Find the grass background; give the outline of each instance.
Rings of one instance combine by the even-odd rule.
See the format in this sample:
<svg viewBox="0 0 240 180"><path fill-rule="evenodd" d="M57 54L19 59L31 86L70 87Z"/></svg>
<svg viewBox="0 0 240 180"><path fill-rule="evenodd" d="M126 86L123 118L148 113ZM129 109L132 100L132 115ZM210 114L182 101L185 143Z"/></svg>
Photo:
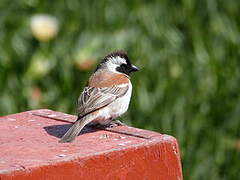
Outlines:
<svg viewBox="0 0 240 180"><path fill-rule="evenodd" d="M37 108L47 108L68 113L75 113L75 103L87 79L101 58L112 51L118 49L127 51L133 63L140 67L142 70L132 76L132 82L134 87L132 99L129 111L121 119L135 127L148 129L175 136L179 142L184 175L185 179L238 179L240 175L240 123L239 119L240 109L240 63L239 59L240 55L239 47L240 43L240 18L239 14L240 4L238 0L164 0L158 1L128 0L116 1L110 0L96 1L70 0L66 1L14 0L0 0L0 115L4 115ZM46 13L56 17L59 24L59 31L57 36L50 40L45 42L35 39L31 33L30 22L32 16L39 13Z"/></svg>

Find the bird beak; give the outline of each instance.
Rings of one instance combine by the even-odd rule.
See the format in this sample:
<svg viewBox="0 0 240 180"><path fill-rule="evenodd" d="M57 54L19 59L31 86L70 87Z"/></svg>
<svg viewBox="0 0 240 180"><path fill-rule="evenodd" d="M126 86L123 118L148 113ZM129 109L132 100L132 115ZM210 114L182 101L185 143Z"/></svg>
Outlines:
<svg viewBox="0 0 240 180"><path fill-rule="evenodd" d="M140 70L134 65L131 65L131 72L135 72Z"/></svg>

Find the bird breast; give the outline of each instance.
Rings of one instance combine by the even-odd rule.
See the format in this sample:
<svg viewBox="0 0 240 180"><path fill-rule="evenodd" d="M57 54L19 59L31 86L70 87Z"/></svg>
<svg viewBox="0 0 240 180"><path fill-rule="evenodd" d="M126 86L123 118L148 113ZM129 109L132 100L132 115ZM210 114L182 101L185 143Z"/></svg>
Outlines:
<svg viewBox="0 0 240 180"><path fill-rule="evenodd" d="M99 110L95 117L96 118L93 123L98 123L104 125L109 124L111 121L111 119L115 119L125 113L128 109L128 107L130 102L132 91L132 85L129 79L128 87L129 86L127 91L125 95L116 99L116 100L107 106Z"/></svg>
<svg viewBox="0 0 240 180"><path fill-rule="evenodd" d="M110 112L109 113L112 117L113 118L118 118L116 117L120 116L125 113L128 109L129 104L130 102L132 91L132 85L130 81L129 80L128 86L128 90L125 95L117 99L112 103L108 106Z"/></svg>

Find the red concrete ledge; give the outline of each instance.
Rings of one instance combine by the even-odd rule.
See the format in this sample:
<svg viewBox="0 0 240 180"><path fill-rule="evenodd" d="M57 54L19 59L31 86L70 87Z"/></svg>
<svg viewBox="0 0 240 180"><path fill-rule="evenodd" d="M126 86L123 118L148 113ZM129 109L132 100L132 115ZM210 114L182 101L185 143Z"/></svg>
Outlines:
<svg viewBox="0 0 240 180"><path fill-rule="evenodd" d="M80 179L88 180L97 179L146 179L181 180L182 176L178 145L175 138L167 135L163 135L155 132L124 126L109 128L105 130L87 129L72 143L58 143L59 138L65 133L70 126L69 122L73 122L76 118L75 116L44 109L42 110L36 110L0 117L0 180L25 180L32 179L36 180L41 179L61 180Z"/></svg>

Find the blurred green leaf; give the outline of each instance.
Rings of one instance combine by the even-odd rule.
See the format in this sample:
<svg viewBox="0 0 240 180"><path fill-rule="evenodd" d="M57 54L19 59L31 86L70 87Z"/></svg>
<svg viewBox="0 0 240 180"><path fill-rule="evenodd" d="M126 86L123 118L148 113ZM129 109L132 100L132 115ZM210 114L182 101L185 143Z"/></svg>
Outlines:
<svg viewBox="0 0 240 180"><path fill-rule="evenodd" d="M157 131L161 133L167 133L176 137L179 143L184 175L184 179L238 179L240 175L240 152L239 148L240 130L240 91L240 53L239 49L240 39L240 20L239 15L240 3L236 0L225 1L221 0L146 1L115 1L111 0L95 1L59 1L55 2L34 0L26 1L14 1L0 0L0 6L0 93L0 115L4 115L34 108L48 108L69 113L75 113L77 99L88 78L101 58L112 51L119 49L127 51L132 62L140 67L140 71L132 76L133 92L129 111L121 118L133 126ZM37 14L47 14L55 17L59 25L56 33L45 41L37 41L31 32L30 19Z"/></svg>

